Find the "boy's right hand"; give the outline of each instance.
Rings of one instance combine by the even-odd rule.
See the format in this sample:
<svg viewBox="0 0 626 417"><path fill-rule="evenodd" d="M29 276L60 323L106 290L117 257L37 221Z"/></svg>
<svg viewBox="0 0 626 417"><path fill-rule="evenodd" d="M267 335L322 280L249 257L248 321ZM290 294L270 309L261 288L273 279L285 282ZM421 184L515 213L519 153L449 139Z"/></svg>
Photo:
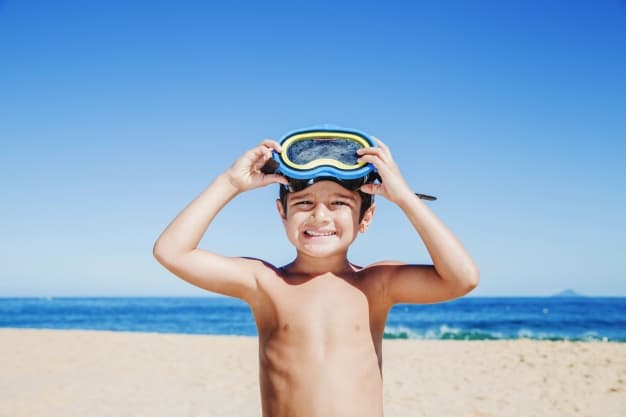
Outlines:
<svg viewBox="0 0 626 417"><path fill-rule="evenodd" d="M275 183L287 184L286 178L279 174L266 174L260 171L267 161L272 158L272 151L283 152L280 144L272 140L266 139L261 144L245 153L224 173L232 185L240 192L245 191Z"/></svg>

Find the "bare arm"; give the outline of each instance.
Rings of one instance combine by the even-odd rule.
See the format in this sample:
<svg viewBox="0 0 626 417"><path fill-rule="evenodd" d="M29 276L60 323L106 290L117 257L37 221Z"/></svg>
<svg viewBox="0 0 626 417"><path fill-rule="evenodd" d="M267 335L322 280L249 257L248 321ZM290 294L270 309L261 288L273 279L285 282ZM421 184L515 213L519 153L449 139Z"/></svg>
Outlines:
<svg viewBox="0 0 626 417"><path fill-rule="evenodd" d="M200 241L218 212L230 201L241 192L276 182L283 182L284 178L274 175L264 175L258 170L271 155L271 149L280 149L278 144L272 141L264 141L261 145L247 152L227 171L221 175L174 219L163 232L154 245L153 253L156 259L169 270L189 283L210 291L240 298L249 301L256 288L256 273L262 266L262 262L250 259L227 257L197 248Z"/></svg>
<svg viewBox="0 0 626 417"><path fill-rule="evenodd" d="M390 276L388 294L392 303L411 302L433 302L447 300L459 297L467 293L477 286L479 278L478 268L457 238L450 230L420 199L411 192L398 204L412 224L424 243L433 261L433 266L425 265L411 265L397 266L395 271Z"/></svg>
<svg viewBox="0 0 626 417"><path fill-rule="evenodd" d="M403 211L423 241L433 261L433 265L415 265L395 263L378 264L387 285L386 293L390 304L401 303L423 303L447 300L461 296L472 290L478 284L479 276L478 268L457 238L445 225L409 188L392 158L388 147L379 140L379 147L361 152L363 161L374 163L383 180L381 184L372 184L363 186L363 191L379 194L396 203Z"/></svg>

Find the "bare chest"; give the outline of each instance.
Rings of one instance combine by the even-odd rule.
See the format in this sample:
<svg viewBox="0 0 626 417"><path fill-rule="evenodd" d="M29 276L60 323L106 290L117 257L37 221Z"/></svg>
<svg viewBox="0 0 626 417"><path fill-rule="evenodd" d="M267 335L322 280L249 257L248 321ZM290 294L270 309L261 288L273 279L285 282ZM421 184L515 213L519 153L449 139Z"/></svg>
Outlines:
<svg viewBox="0 0 626 417"><path fill-rule="evenodd" d="M297 337L301 340L312 339L318 341L348 341L362 334L370 339L382 313L378 302L376 289L366 283L354 280L347 280L334 276L321 276L310 280L302 281L277 279L267 284L263 291L266 299L258 314L257 321L260 333Z"/></svg>

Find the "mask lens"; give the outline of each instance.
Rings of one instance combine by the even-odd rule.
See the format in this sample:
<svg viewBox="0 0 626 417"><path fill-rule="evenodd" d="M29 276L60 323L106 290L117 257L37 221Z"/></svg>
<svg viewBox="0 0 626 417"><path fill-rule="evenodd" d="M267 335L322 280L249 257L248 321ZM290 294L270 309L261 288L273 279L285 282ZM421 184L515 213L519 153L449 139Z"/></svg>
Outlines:
<svg viewBox="0 0 626 417"><path fill-rule="evenodd" d="M317 160L324 159L335 160L347 165L356 165L358 162L357 150L363 147L361 144L355 141L341 138L312 138L296 141L286 149L287 157L294 163L300 165L304 165Z"/></svg>

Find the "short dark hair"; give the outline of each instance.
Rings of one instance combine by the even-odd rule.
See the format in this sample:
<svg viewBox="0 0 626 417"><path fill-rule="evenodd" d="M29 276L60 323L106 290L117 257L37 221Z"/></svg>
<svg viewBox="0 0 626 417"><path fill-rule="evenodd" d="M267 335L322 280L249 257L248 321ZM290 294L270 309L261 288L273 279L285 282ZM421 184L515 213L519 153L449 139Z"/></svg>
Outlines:
<svg viewBox="0 0 626 417"><path fill-rule="evenodd" d="M357 190L361 198L361 204L359 218L359 222L363 219L364 215L367 210L372 204L374 200L373 195L364 192L360 190ZM281 185L279 188L279 198L282 206L285 213L287 212L287 196L290 192L287 188Z"/></svg>

